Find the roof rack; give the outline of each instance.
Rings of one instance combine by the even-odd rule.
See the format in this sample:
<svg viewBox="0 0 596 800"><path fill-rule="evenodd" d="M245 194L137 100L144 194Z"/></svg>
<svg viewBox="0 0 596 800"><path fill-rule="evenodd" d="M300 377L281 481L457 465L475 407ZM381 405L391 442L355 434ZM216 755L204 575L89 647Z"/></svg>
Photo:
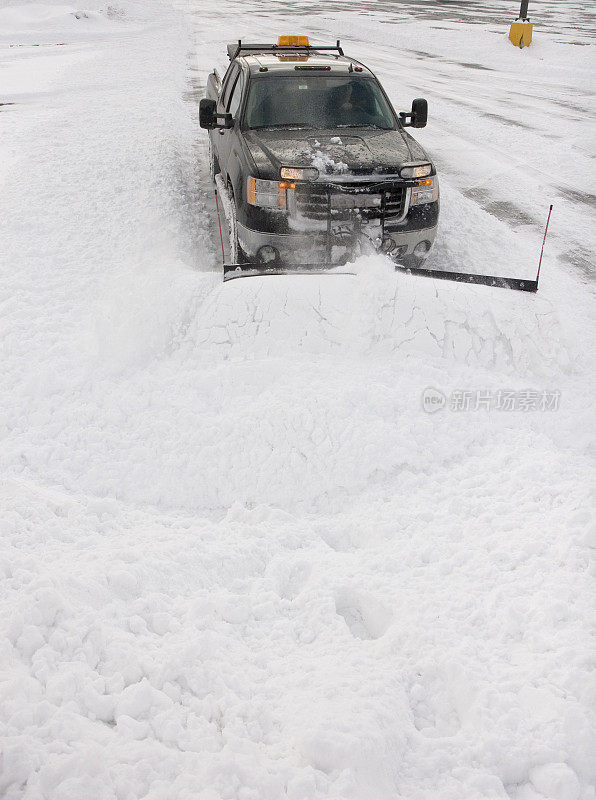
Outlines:
<svg viewBox="0 0 596 800"><path fill-rule="evenodd" d="M272 44L245 44L239 39L237 43L232 43L227 45L227 51L230 62L243 53L269 52L274 53L278 52L295 54L302 51L308 52L327 51L337 51L341 56L345 55L340 45L340 40L338 39L335 46L328 45L326 46L306 45L298 46L291 46Z"/></svg>

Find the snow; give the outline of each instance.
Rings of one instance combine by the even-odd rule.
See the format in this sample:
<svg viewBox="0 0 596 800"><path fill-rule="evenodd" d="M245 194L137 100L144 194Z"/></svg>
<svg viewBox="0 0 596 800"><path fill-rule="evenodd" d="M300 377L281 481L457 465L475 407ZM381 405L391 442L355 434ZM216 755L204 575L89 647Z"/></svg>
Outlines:
<svg viewBox="0 0 596 800"><path fill-rule="evenodd" d="M321 173L334 174L341 174L348 171L348 165L342 161L336 161L329 152L324 151L333 149L332 145L341 144L341 140L337 141L340 137L332 137L329 141L329 146L322 148L319 142L314 142L314 150L312 154L311 162L312 166L316 167Z"/></svg>
<svg viewBox="0 0 596 800"><path fill-rule="evenodd" d="M582 3L544 3L531 48L520 51L506 44L511 10L500 1L483 8L474 27L439 6L364 2L357 12L337 0L313 5L128 2L87 7L1 0L0 5L0 104L0 152L1 326L0 437L0 796L9 800L323 800L589 800L595 797L593 647L587 630L593 614L594 503L587 477L593 474L594 327L590 195L594 175L589 144L591 46ZM301 28L322 42L341 36L347 50L376 70L398 108L428 95L429 126L415 135L432 153L441 174L441 226L430 266L534 278L548 204L555 204L537 295L397 275L383 256L362 256L347 275L241 278L222 284L214 208L196 107L211 66L222 62L229 37L267 38L295 28L297 9ZM449 399L463 392L561 393L554 410L422 410L424 391Z"/></svg>

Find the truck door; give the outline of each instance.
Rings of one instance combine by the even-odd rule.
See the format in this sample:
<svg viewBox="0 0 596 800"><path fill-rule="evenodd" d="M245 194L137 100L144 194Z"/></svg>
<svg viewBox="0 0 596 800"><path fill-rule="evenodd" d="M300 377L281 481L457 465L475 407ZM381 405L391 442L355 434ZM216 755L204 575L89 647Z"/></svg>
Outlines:
<svg viewBox="0 0 596 800"><path fill-rule="evenodd" d="M243 74L241 68L236 64L223 88L218 105L218 113L231 113L235 121L242 97L244 82ZM238 127L236 121L232 128L218 130L219 141L217 147L220 168L225 179L228 180L230 169L230 156L234 148L234 144L238 136Z"/></svg>

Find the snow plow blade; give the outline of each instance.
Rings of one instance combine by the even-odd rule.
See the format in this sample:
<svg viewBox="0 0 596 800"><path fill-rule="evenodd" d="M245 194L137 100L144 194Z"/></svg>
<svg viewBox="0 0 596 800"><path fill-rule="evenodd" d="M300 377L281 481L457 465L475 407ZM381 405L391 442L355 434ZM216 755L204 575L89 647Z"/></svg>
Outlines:
<svg viewBox="0 0 596 800"><path fill-rule="evenodd" d="M528 292L536 292L538 288L538 280L520 279L459 272L454 272L421 268L409 268L396 265L396 269L414 274L440 279L472 284L486 285L493 287L504 288Z"/></svg>
<svg viewBox="0 0 596 800"><path fill-rule="evenodd" d="M348 265L343 266L333 266L317 264L307 264L284 267L282 266L269 268L263 265L259 265L252 263L244 263L240 264L224 265L224 282L238 278L277 275L357 275L355 271L349 269Z"/></svg>
<svg viewBox="0 0 596 800"><path fill-rule="evenodd" d="M528 292L536 292L538 288L538 280L522 279L428 269L421 267L406 267L396 263L395 270L405 272L410 274L470 284L476 284ZM224 281L232 280L236 278L275 275L319 274L336 275L356 275L354 271L349 269L349 265L332 267L318 264L306 264L293 267L268 267L251 263L224 265Z"/></svg>

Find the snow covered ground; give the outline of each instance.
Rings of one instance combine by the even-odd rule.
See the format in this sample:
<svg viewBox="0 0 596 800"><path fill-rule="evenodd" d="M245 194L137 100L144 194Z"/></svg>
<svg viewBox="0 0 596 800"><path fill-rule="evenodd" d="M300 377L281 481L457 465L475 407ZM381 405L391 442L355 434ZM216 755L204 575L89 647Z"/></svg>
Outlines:
<svg viewBox="0 0 596 800"><path fill-rule="evenodd" d="M495 0L473 16L471 4L347 2L157 0L78 6L0 0L0 410L1 517L0 560L0 797L10 800L585 800L596 797L593 640L594 454L594 62L589 2L535 2L533 46L520 52L506 42L511 4ZM213 208L196 108L211 65L224 63L224 43L240 36L262 40L284 32L305 32L321 42L341 36L348 51L375 68L397 107L407 108L416 95L429 99L429 126L416 134L441 168L442 216L433 265L533 278L549 202L555 205L538 296L396 275L380 255L359 260L355 276L242 279L221 285Z"/></svg>

